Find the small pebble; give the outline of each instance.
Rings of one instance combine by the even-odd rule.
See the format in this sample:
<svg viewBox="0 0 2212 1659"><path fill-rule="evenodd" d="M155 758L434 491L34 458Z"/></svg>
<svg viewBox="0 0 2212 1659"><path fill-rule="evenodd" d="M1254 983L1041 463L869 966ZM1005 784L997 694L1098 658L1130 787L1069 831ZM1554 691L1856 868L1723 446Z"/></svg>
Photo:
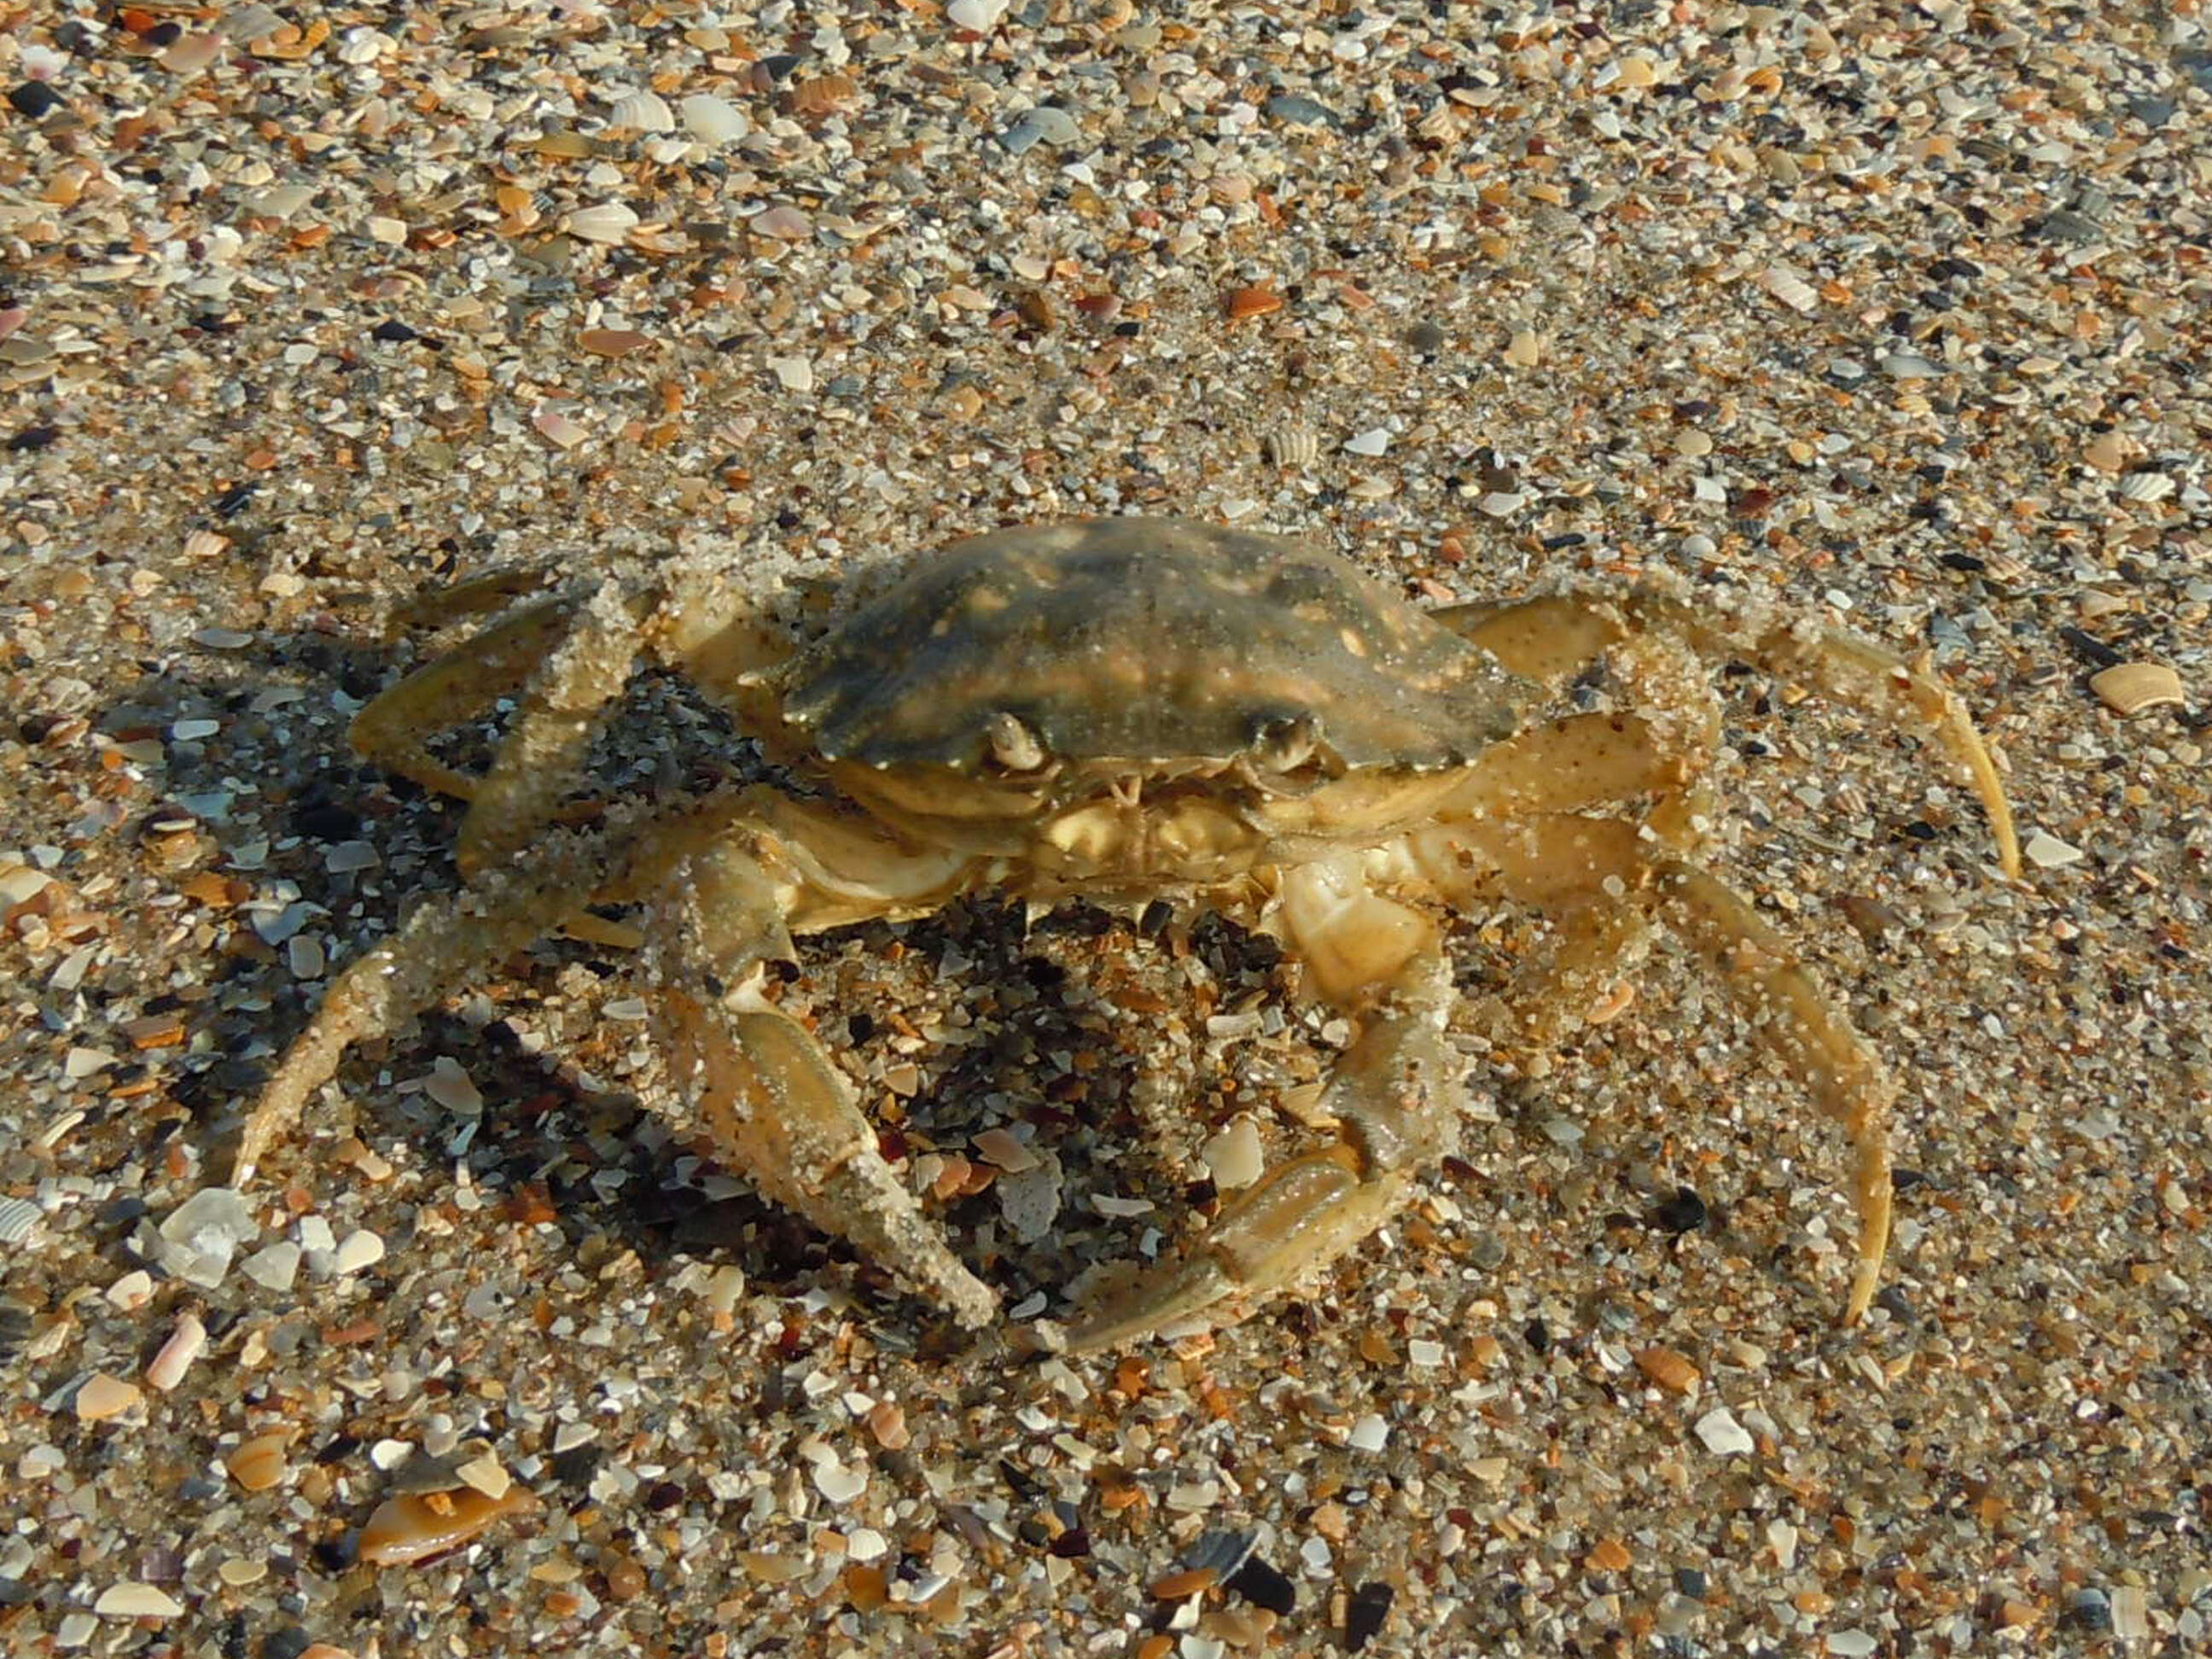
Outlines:
<svg viewBox="0 0 2212 1659"><path fill-rule="evenodd" d="M31 120L37 120L63 106L64 100L46 81L31 80L21 82L11 88L7 95L10 106L21 115Z"/></svg>
<svg viewBox="0 0 2212 1659"><path fill-rule="evenodd" d="M441 1055L434 1062L431 1072L423 1081L423 1092L439 1105L457 1115L469 1117L482 1112L483 1098L459 1062L448 1056Z"/></svg>
<svg viewBox="0 0 2212 1659"><path fill-rule="evenodd" d="M993 1127L975 1135L972 1143L983 1160L1010 1174L1019 1173L1039 1168L1042 1161L1037 1154L1004 1127Z"/></svg>
<svg viewBox="0 0 2212 1659"><path fill-rule="evenodd" d="M221 1285L238 1245L258 1234L258 1225L239 1192L225 1188L204 1188L185 1200L158 1229L165 1246L161 1264L175 1276L206 1289Z"/></svg>
<svg viewBox="0 0 2212 1659"><path fill-rule="evenodd" d="M1264 1169L1263 1151L1258 1125L1250 1114L1240 1114L1206 1141L1200 1154L1216 1187L1224 1191L1239 1190L1257 1182Z"/></svg>
<svg viewBox="0 0 2212 1659"><path fill-rule="evenodd" d="M1022 155L1042 142L1060 149L1066 149L1079 144L1082 136L1079 125L1066 111L1047 104L1026 112L1000 135L1000 142L1012 155Z"/></svg>
<svg viewBox="0 0 2212 1659"><path fill-rule="evenodd" d="M513 1477L495 1456L487 1454L462 1463L454 1468L454 1474L471 1489L486 1498L495 1500L504 1498L513 1484Z"/></svg>
<svg viewBox="0 0 2212 1659"><path fill-rule="evenodd" d="M580 209L568 215L563 224L568 234L586 241L607 244L621 244L640 222L638 214L623 204L610 203Z"/></svg>
<svg viewBox="0 0 2212 1659"><path fill-rule="evenodd" d="M665 100L648 88L629 93L615 100L609 113L611 125L643 133L663 133L675 130L675 117Z"/></svg>
<svg viewBox="0 0 2212 1659"><path fill-rule="evenodd" d="M794 241L805 240L812 234L813 219L803 210L789 204L780 204L765 210L746 222L755 234L773 239Z"/></svg>
<svg viewBox="0 0 2212 1659"><path fill-rule="evenodd" d="M2110 1629L2113 1636L2122 1641L2132 1642L2146 1639L2151 1634L2148 1616L2148 1593L2141 1585L2124 1584L2113 1588L2109 1594Z"/></svg>

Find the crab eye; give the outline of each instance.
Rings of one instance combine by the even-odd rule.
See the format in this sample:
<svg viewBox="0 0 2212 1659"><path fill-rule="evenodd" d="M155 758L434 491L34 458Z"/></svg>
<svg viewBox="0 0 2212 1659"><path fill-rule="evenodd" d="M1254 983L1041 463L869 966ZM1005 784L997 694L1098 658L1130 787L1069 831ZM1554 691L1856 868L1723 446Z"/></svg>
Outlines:
<svg viewBox="0 0 2212 1659"><path fill-rule="evenodd" d="M1293 715L1265 720L1256 725L1250 747L1251 758L1262 769L1274 772L1291 772L1312 758L1321 737L1320 720L1310 711Z"/></svg>
<svg viewBox="0 0 2212 1659"><path fill-rule="evenodd" d="M1031 772L1043 766L1047 757L1045 748L1034 731L1014 715L1000 710L988 716L984 725L991 758L1004 769L1012 772Z"/></svg>

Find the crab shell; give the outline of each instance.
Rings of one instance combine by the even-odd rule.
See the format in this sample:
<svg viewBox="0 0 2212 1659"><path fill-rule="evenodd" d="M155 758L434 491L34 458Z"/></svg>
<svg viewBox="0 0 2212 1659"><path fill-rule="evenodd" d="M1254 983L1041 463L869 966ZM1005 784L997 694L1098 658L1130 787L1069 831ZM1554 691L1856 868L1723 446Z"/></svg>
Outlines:
<svg viewBox="0 0 2212 1659"><path fill-rule="evenodd" d="M1293 862L1321 845L1382 839L1423 818L1478 753L1516 732L1534 688L1345 561L1302 544L1180 520L1104 520L989 533L951 546L779 670L786 748L808 755L851 799L923 842L1026 860L1047 878L1207 881L1265 862Z"/></svg>

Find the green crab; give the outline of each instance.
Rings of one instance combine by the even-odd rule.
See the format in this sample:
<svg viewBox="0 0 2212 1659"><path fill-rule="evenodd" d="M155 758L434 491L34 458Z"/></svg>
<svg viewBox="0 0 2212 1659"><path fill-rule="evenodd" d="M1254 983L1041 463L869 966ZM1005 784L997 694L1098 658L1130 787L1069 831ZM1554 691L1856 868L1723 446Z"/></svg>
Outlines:
<svg viewBox="0 0 2212 1659"><path fill-rule="evenodd" d="M1715 662L1738 658L1933 730L1970 776L1994 823L2002 870L2018 874L2018 848L1996 766L1960 703L1924 670L1853 635L1668 581L1421 610L1340 558L1299 542L1177 520L1132 517L1003 529L920 559L901 582L802 648L735 581L704 565L641 587L588 580L525 607L376 698L354 722L355 744L386 769L470 802L459 843L465 890L422 902L398 931L343 973L246 1118L239 1178L294 1124L351 1042L389 1031L537 937L563 927L642 948L659 1040L720 1157L770 1196L852 1243L969 1326L992 1320L999 1304L925 1214L816 1037L759 994L762 974L801 936L869 920L917 917L981 889L1029 901L1211 906L1275 937L1302 965L1302 994L1346 1018L1353 1032L1320 1097L1329 1142L1268 1170L1197 1237L1061 1334L1076 1350L1115 1346L1167 1326L1218 1320L1339 1257L1382 1224L1458 1139L1463 1081L1444 1036L1455 1017L1534 1048L1607 1011L1656 930L1670 928L1715 969L1757 1033L1852 1142L1858 1230L1847 1318L1862 1315L1875 1290L1890 1227L1889 1073L1783 939L1698 860L1717 819ZM819 783L806 798L756 784L625 816L592 834L556 830L597 726L644 659L685 672L775 758ZM1444 950L1446 912L1501 901L1535 907L1553 921L1551 951L1505 991L1465 1009ZM482 777L439 763L428 738L514 695L513 727ZM1627 692L1619 709L1577 713L1560 688L1603 659ZM636 931L590 914L592 904L642 907ZM457 595L461 609L511 591L496 579Z"/></svg>

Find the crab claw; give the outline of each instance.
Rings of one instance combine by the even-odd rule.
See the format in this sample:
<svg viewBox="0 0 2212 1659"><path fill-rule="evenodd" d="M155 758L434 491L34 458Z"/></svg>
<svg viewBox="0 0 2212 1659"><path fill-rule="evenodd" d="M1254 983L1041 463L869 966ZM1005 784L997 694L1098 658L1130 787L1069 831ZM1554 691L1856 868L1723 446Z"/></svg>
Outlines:
<svg viewBox="0 0 2212 1659"><path fill-rule="evenodd" d="M1182 1255L1148 1270L1095 1315L1068 1330L1065 1346L1078 1354L1120 1346L1165 1326L1191 1320L1231 1298L1258 1298L1332 1262L1364 1239L1401 1208L1413 1176L1447 1151L1456 1130L1456 1076L1446 1060L1440 1026L1425 997L1415 996L1415 1005L1376 1019L1340 1060L1321 1103L1338 1118L1340 1142L1279 1167L1229 1206L1203 1238Z"/></svg>
<svg viewBox="0 0 2212 1659"><path fill-rule="evenodd" d="M1401 1206L1406 1172L1363 1181L1357 1149L1346 1143L1284 1165L1235 1202L1190 1253L1152 1268L1099 1314L1071 1328L1066 1342L1069 1352L1081 1353L1118 1346L1158 1328L1196 1318L1218 1304L1233 1297L1258 1297L1334 1260L1375 1231Z"/></svg>

